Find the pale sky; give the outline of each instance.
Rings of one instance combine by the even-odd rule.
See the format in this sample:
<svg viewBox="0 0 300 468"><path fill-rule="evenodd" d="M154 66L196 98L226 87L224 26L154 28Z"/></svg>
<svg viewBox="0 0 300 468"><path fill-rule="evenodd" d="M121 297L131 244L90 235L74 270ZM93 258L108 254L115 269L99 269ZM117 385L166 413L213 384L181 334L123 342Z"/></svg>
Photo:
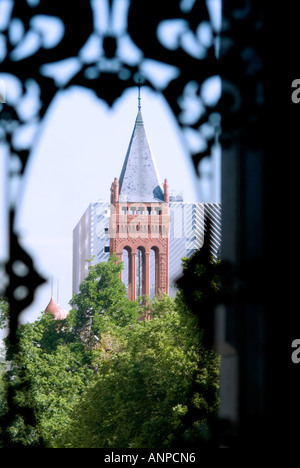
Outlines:
<svg viewBox="0 0 300 468"><path fill-rule="evenodd" d="M115 177L119 177L134 125L137 112L137 89L134 87L125 92L111 110L103 101L97 100L90 91L80 88L71 89L59 94L52 104L45 118L41 134L36 143L27 169L25 187L18 211L17 228L21 236L22 245L32 255L38 272L47 278L48 282L39 288L34 303L22 314L22 321L35 320L46 307L53 291L54 300L58 301L64 308L69 309L68 303L72 296L72 232L89 204L100 199L109 200L111 183ZM148 138L161 180L165 178L169 181L170 191L183 192L184 201L218 201L218 187L212 187L212 181L206 182L204 177L202 188L196 179L190 156L176 128L177 124L167 104L160 95L145 87L142 90L142 113ZM213 163L217 162L217 156L213 156ZM53 277L53 289L50 287Z"/></svg>
<svg viewBox="0 0 300 468"><path fill-rule="evenodd" d="M89 204L100 199L109 200L111 183L115 177L119 177L132 133L137 112L137 88L133 86L110 108L90 90L77 87L58 92L46 114L32 150L24 183L19 192L17 227L21 244L32 256L37 271L47 279L47 283L38 288L34 303L23 312L22 322L35 320L47 306L52 292L55 300L68 310L72 292L72 232ZM142 90L142 114L148 138L161 180L168 179L171 193L183 193L184 201L220 202L220 153L218 149L214 150L210 162L206 157L201 164L202 178L200 183L196 178L184 137L178 130L178 124L163 96L144 86ZM0 261L6 258L5 218L6 201L4 197L7 156L4 146L0 146L0 178L1 185L0 214L1 218L0 239ZM204 91L208 101L220 93L220 81L217 76L206 82ZM191 81L185 91L186 105L191 111L196 102L197 84ZM0 69L0 79L5 79L7 99L12 99L17 88L12 77L2 75ZM201 132L193 132L185 135L191 147L198 148L202 146ZM20 146L32 137L35 127L17 136ZM209 0L210 7L219 12L219 0ZM30 103L24 103L24 112L30 112ZM202 110L196 107L195 112Z"/></svg>

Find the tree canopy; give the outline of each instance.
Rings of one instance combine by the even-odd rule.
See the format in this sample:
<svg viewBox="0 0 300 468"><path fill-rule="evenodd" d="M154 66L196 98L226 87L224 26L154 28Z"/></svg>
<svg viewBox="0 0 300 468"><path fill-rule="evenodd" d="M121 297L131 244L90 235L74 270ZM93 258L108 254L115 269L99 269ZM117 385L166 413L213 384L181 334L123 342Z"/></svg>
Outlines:
<svg viewBox="0 0 300 468"><path fill-rule="evenodd" d="M96 343L102 333L113 329L117 332L135 322L139 317L139 306L138 302L133 302L128 299L125 286L122 281L120 276L123 266L115 254L110 256L107 262L101 262L93 266L90 265L88 275L80 286L80 294L74 295L70 303L75 309L70 313L73 320L73 331L76 336L84 340L84 335L91 340L90 346Z"/></svg>
<svg viewBox="0 0 300 468"><path fill-rule="evenodd" d="M80 292L69 301L73 308L65 320L55 320L51 314L43 312L37 321L20 326L18 330L19 352L10 357L10 368L4 372L0 392L2 414L6 411L5 388L9 386L14 388L14 401L19 408L6 430L12 446L79 447L118 447L122 448L196 446L207 443L212 439L218 404L218 378L219 360L215 353L203 346L197 318L190 310L181 291L174 300L167 295L133 302L128 300L125 287L120 278L122 263L113 255L107 262L89 266L89 274L80 286ZM28 420L25 413L29 407L32 411L35 419ZM145 309L150 312L151 320L145 320Z"/></svg>
<svg viewBox="0 0 300 468"><path fill-rule="evenodd" d="M212 352L202 349L200 357L195 329L191 330L188 323L180 313L177 304L167 298L162 298L155 304L165 309L165 313L150 320L137 322L128 335L122 349L111 355L109 359L101 360L98 376L83 394L75 409L72 424L59 440L58 444L64 447L86 447L125 448L170 447L178 442L186 446L191 442L198 444L211 436L209 424L211 416L216 414L218 398L218 359ZM186 428L181 418L187 413L189 400L192 400L193 410L199 411L199 419L192 428ZM195 378L198 382L202 393L192 394L192 383Z"/></svg>
<svg viewBox="0 0 300 468"><path fill-rule="evenodd" d="M8 312L9 308L8 309L8 304L5 298L0 296L0 329L6 328L8 316Z"/></svg>

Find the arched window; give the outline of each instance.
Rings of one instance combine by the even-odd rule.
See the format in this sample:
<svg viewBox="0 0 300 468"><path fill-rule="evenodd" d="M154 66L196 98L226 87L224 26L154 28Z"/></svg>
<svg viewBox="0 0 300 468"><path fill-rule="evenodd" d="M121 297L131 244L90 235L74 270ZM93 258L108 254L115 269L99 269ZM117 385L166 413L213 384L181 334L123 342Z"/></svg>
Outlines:
<svg viewBox="0 0 300 468"><path fill-rule="evenodd" d="M122 280L126 288L127 293L128 295L128 289L130 281L130 273L129 268L130 262L131 248L129 247L124 247L123 251L122 252L123 270L122 275Z"/></svg>
<svg viewBox="0 0 300 468"><path fill-rule="evenodd" d="M136 291L137 297L142 297L145 293L145 248L143 247L139 247L137 248L136 259Z"/></svg>
<svg viewBox="0 0 300 468"><path fill-rule="evenodd" d="M152 298L159 293L158 289L159 281L159 251L158 247L155 246L151 248L150 255L150 298Z"/></svg>

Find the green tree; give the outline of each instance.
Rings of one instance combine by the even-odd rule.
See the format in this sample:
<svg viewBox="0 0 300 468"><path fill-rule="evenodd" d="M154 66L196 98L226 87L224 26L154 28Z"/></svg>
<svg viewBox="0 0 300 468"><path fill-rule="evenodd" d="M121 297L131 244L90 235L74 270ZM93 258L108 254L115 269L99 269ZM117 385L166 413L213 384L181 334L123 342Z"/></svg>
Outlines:
<svg viewBox="0 0 300 468"><path fill-rule="evenodd" d="M48 447L53 447L54 434L66 427L78 397L88 383L92 381L98 371L99 362L119 351L122 341L120 337L139 316L139 305L128 300L125 288L120 278L122 265L113 255L109 261L89 268L89 274L82 284L78 295L74 296L71 302L75 308L65 320L54 320L50 313L45 313L35 322L22 325L18 328L18 352L10 356L10 369L6 374L6 379L14 394L15 416L8 429L9 436L11 443L27 446L37 446L41 443ZM23 413L28 413L27 408L33 409L35 420L28 420Z"/></svg>
<svg viewBox="0 0 300 468"><path fill-rule="evenodd" d="M57 443L61 447L112 448L170 447L179 433L185 433L187 428L182 424L182 418L188 411L187 403L190 397L193 380L197 378L203 394L192 394L194 407L201 411L201 418L192 430L197 433L198 442L209 436L209 427L208 414L215 413L217 406L218 374L218 358L214 353L203 349L199 360L198 336L193 323L193 318L183 310L182 305L167 297L155 299L149 307L154 309L154 318L149 321L138 321L127 333L127 339L121 350L112 354L109 359L101 359L96 381L86 389L73 414L73 422ZM212 402L206 400L204 395L215 394Z"/></svg>
<svg viewBox="0 0 300 468"><path fill-rule="evenodd" d="M34 323L20 326L18 330L19 352L11 357L10 369L5 374L6 378L0 391L3 412L6 408L4 395L6 384L14 389L14 401L17 410L8 428L11 441L22 446L69 447L169 447L206 445L212 438L218 403L218 357L203 344L203 332L199 316L206 311L206 297L212 298L218 287L218 280L210 266L202 265L193 258L191 262L185 261L185 271L194 281L188 281L189 286L197 286L190 297L184 286L175 300L166 295L152 299L146 298L142 303L129 301L120 276L122 265L115 256L111 256L108 262L89 267L89 274L80 287L80 291L70 302L73 308L68 317L61 321L54 320L51 314L45 313ZM28 407L33 410L34 419L25 417ZM151 320L141 320L146 310L150 312ZM209 291L202 290L209 281Z"/></svg>
<svg viewBox="0 0 300 468"><path fill-rule="evenodd" d="M214 307L224 300L223 278L224 270L224 265L219 260L215 260L210 251L209 241L207 241L200 250L196 251L191 257L182 259L183 275L178 281L178 285L180 289L180 297L182 302L197 320L199 331L202 337L203 343L207 348L213 347L214 319Z"/></svg>
<svg viewBox="0 0 300 468"><path fill-rule="evenodd" d="M208 379L218 379L218 373L211 366L212 362L210 358L214 345L214 312L216 305L223 302L226 297L224 285L224 274L227 268L221 261L214 258L211 253L211 240L209 224L206 228L205 241L203 247L194 253L191 257L182 259L183 275L178 282L180 290L177 296L177 300L181 305L182 309L188 311L195 321L198 338L198 358L207 370ZM187 407L187 411L182 420L184 431L179 431L174 439L175 446L179 445L190 446L197 444L198 438L198 430L207 435L205 445L218 445L219 429L219 422L216 410L212 412L205 410L215 406L217 395L212 384L203 389L202 380L195 376L190 389L190 395ZM197 405L197 399L206 400L206 405ZM207 424L203 426L202 419L207 420Z"/></svg>
<svg viewBox="0 0 300 468"><path fill-rule="evenodd" d="M5 381L5 364L1 362L0 363L0 417L4 416L7 410L6 394Z"/></svg>
<svg viewBox="0 0 300 468"><path fill-rule="evenodd" d="M88 275L80 286L80 294L74 295L70 303L76 309L71 312L70 316L73 321L73 333L92 348L100 338L101 334L113 329L116 334L136 321L140 313L138 302L129 301L127 295L125 286L120 277L124 263L121 263L115 254L110 256L107 262L102 262L94 266L90 265Z"/></svg>
<svg viewBox="0 0 300 468"><path fill-rule="evenodd" d="M0 296L0 329L2 329L6 327L7 325L8 316L8 312L9 308L6 299Z"/></svg>
<svg viewBox="0 0 300 468"><path fill-rule="evenodd" d="M42 315L37 321L20 326L18 330L19 346L19 351L13 358L10 364L10 369L7 373L8 382L15 388L15 404L20 410L16 415L8 430L12 442L26 446L37 445L41 442L47 447L52 447L55 432L67 426L73 406L83 389L87 384L93 374L92 368L86 365L86 357L82 349L72 344L66 345L64 341L63 332L60 333L60 324L54 320L51 314L47 313ZM22 414L22 408L33 408L35 420L32 424L27 424ZM49 347L49 339L44 339L48 332L52 337L54 327L56 329L55 338Z"/></svg>

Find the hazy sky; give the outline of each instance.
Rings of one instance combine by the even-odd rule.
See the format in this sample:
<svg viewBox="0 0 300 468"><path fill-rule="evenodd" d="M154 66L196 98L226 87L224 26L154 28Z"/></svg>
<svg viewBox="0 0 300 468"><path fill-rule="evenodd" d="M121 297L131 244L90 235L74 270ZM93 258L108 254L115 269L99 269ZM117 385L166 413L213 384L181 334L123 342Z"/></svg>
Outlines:
<svg viewBox="0 0 300 468"><path fill-rule="evenodd" d="M111 109L90 91L79 87L74 87L64 91L58 92L43 120L42 127L33 147L19 201L17 228L22 246L31 254L37 271L47 279L47 283L38 288L34 303L22 313L22 321L35 320L46 307L53 291L53 296L64 308L68 309L72 293L72 234L73 230L90 203L100 199L109 200L111 183L115 177L119 177L132 133L137 112L137 88L133 87L127 90ZM190 156L178 130L176 120L162 96L149 88L142 87L142 113L148 138L161 180L168 179L171 193L183 192L184 201L220 202L220 156L218 150L214 151L211 161L205 160L201 163L203 177L200 184L196 179ZM7 158L4 147L0 145L0 168L2 195L0 207L1 222L0 237L0 261L5 255L5 241L3 214L5 210L4 189L5 162ZM207 83L207 95L216 95L220 90L220 82L215 78L212 83ZM195 92L192 82L187 92L187 99L192 98ZM200 145L200 133L193 142L193 135L190 141L191 145ZM9 95L9 81L6 76L7 83ZM26 133L19 138L27 138Z"/></svg>
<svg viewBox="0 0 300 468"><path fill-rule="evenodd" d="M72 231L90 203L100 199L109 200L111 183L115 176L119 177L134 125L137 112L137 89L134 87L126 92L110 110L103 101L96 100L90 92L81 88L71 89L57 96L46 116L40 136L34 148L26 176L26 185L19 209L18 226L22 244L33 257L37 270L48 279L48 283L39 288L34 303L24 312L22 317L25 321L35 319L47 305L51 296L51 282L53 277L53 296L65 308L69 309L68 303L72 294ZM160 95L145 87L142 91L142 113L148 138L158 169L161 180L168 178L170 191L183 192L184 201L218 201L218 190L210 182L205 186L204 178L202 190L194 174L189 155L176 127L176 121Z"/></svg>

